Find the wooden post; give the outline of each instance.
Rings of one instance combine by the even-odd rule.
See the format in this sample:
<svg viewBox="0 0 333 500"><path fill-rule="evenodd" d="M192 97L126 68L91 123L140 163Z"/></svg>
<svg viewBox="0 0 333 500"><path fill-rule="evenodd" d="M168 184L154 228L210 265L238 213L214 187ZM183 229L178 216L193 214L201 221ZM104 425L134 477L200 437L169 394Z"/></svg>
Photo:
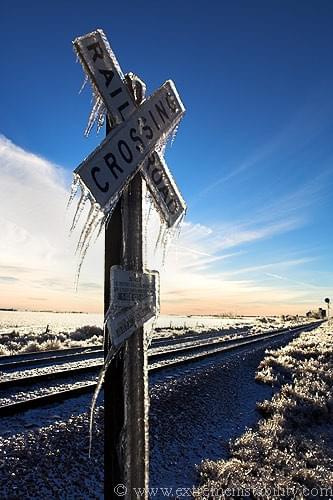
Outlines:
<svg viewBox="0 0 333 500"><path fill-rule="evenodd" d="M145 345L143 328L139 328L126 342L106 373L104 388L105 410L104 425L105 429L104 456L105 479L104 488L104 498L109 499L114 499L122 497L126 499L136 498L133 488L148 488L148 461L149 457L148 434L148 372L147 351ZM105 231L105 297L104 301L105 313L109 306L110 294L110 269L112 265L124 265L131 270L142 271L142 221L143 181L140 175L136 175L126 190L117 206ZM107 328L105 334L105 353L109 349L110 345ZM147 494L141 498L149 498Z"/></svg>

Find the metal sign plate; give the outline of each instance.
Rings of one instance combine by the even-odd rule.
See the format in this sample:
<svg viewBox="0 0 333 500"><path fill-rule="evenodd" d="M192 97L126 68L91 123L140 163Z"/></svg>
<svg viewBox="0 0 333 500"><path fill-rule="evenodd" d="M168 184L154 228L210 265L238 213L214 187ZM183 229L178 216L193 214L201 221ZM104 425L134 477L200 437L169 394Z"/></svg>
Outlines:
<svg viewBox="0 0 333 500"><path fill-rule="evenodd" d="M75 39L73 44L83 67L93 84L97 89L103 99L109 113L116 123L120 123L130 117L137 108L131 93L123 80L124 76L122 72L119 64L111 48L103 31L98 30L96 31Z"/></svg>
<svg viewBox="0 0 333 500"><path fill-rule="evenodd" d="M145 161L142 169L142 173L148 185L157 205L160 209L169 227L172 227L175 223L184 213L186 209L186 204L173 178L169 169L162 156L155 151Z"/></svg>
<svg viewBox="0 0 333 500"><path fill-rule="evenodd" d="M109 333L111 337L112 346L117 347L130 337L136 330L144 325L148 321L155 316L154 308L149 304L141 304L140 306L136 305L131 308L123 309L118 312L114 315L109 315L106 320Z"/></svg>
<svg viewBox="0 0 333 500"><path fill-rule="evenodd" d="M87 187L96 201L102 208L118 193L137 171L140 165L155 148L157 143L173 128L177 125L184 113L185 109L179 97L173 82L169 80L137 109L125 123L116 127L106 138L98 148L83 161L75 171Z"/></svg>
<svg viewBox="0 0 333 500"><path fill-rule="evenodd" d="M110 301L111 307L116 308L131 307L137 304L146 303L157 309L159 301L159 273L155 271L140 273L138 272L125 270L117 266L112 266L110 273Z"/></svg>

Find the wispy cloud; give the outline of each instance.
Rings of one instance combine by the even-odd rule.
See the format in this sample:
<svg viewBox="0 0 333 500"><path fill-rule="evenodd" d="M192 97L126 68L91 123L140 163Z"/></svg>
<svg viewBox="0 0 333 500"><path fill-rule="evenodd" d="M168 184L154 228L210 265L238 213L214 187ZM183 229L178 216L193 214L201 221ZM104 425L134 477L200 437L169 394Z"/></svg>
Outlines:
<svg viewBox="0 0 333 500"><path fill-rule="evenodd" d="M4 283L13 283L19 281L16 277L10 276L0 276L0 284L1 282Z"/></svg>
<svg viewBox="0 0 333 500"><path fill-rule="evenodd" d="M312 256L311 258L304 258L289 260L279 261L266 264L236 269L225 274L232 275L237 275L242 274L255 273L259 271L263 271L267 269L273 269L271 268L279 269L283 268L284 269L292 267L306 264L315 260ZM269 272L264 274L269 275Z"/></svg>
<svg viewBox="0 0 333 500"><path fill-rule="evenodd" d="M271 273L265 273L266 276L282 281L285 281L298 285L307 289L311 288L316 289L320 289L323 287L320 287L311 283L307 283L293 279L289 278L290 277L282 276L277 274Z"/></svg>
<svg viewBox="0 0 333 500"><path fill-rule="evenodd" d="M313 143L320 135L325 134L331 125L331 119L333 108L332 102L328 101L324 92L323 96L320 88L315 88L303 106L287 118L283 127L279 130L267 141L257 146L254 151L250 151L247 157L232 165L229 164L221 165L220 170L224 172L218 179L206 186L197 194L196 198L199 199L206 196L220 186L234 179L238 180L239 176L246 174L245 178L263 168L268 168L273 160L278 156L283 163L293 158L299 159L300 153L308 148L311 149ZM320 180L320 171L325 170L325 165L318 164L315 170L317 179ZM317 190L321 190L324 185L320 182L317 184ZM299 160L295 162L295 167L300 164ZM316 179L313 179L313 188L316 183ZM327 174L323 173L323 177Z"/></svg>
<svg viewBox="0 0 333 500"><path fill-rule="evenodd" d="M0 291L2 306L15 306L39 308L39 299L33 303L28 297L38 297L42 288L47 300L47 307L67 309L67 304L73 301L78 309L90 308L95 311L101 304L101 297L91 292L89 305L86 300L89 288L85 288L84 296L75 293L73 285L77 263L74 256L75 241L69 238L69 223L73 213L66 213L66 205L68 198L68 187L65 180L68 176L61 168L36 155L25 151L0 134L0 173L1 195L0 226L1 237L0 242L0 270L2 277ZM102 241L97 243L99 250L93 247L87 258L82 272L83 278L91 283L101 283L103 260ZM43 303L40 307L45 307L45 300Z"/></svg>
<svg viewBox="0 0 333 500"><path fill-rule="evenodd" d="M89 250L82 271L81 282L78 295L74 291L73 285L77 263L74 256L75 242L68 237L69 227L72 215L65 210L68 194L64 173L61 168L37 156L24 151L0 135L0 180L2 188L0 219L0 294L3 307L18 305L22 307L102 311L103 257L103 237ZM250 213L248 218L228 223L222 221L214 226L186 222L177 242L172 244L162 276L162 311L178 313L213 313L231 310L245 313L266 312L293 312L295 304L304 307L313 300L308 288L297 286L288 286L288 281L293 279L289 271L296 266L305 266L314 257L307 255L298 256L295 248L293 257L251 266L252 253L256 244L267 239L277 237L300 226L305 221L296 213L281 212L271 209L270 216ZM147 260L150 268L154 268L153 250L158 231L159 223L155 224L156 235L148 228ZM285 281L287 287L275 286L274 281ZM239 265L239 259L245 257L249 265ZM308 197L309 191L305 190L298 198ZM321 289L315 293L326 293ZM266 277L266 282L260 278Z"/></svg>

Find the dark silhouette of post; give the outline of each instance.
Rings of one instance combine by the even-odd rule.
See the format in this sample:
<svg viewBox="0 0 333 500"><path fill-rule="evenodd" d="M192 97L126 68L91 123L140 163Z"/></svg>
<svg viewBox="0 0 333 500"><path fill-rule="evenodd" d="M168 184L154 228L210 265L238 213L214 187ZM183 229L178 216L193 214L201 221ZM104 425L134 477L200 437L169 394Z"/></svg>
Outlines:
<svg viewBox="0 0 333 500"><path fill-rule="evenodd" d="M104 495L106 499L119 499L119 493L125 498L129 499L134 498L133 488L143 488L148 487L148 463L149 457L148 434L148 365L143 328L139 328L125 343L106 373L104 387L105 410L104 425L104 462L105 474ZM128 269L142 272L143 268L142 255L142 223L143 181L140 174L134 177L120 199L105 230L105 244L104 311L106 312L110 303L110 270L113 265L123 265ZM106 355L110 347L109 333L106 326L104 343ZM110 129L107 124L107 134Z"/></svg>
<svg viewBox="0 0 333 500"><path fill-rule="evenodd" d="M327 311L328 321L330 318L330 298L326 297L328 298L325 298L325 302L327 303Z"/></svg>

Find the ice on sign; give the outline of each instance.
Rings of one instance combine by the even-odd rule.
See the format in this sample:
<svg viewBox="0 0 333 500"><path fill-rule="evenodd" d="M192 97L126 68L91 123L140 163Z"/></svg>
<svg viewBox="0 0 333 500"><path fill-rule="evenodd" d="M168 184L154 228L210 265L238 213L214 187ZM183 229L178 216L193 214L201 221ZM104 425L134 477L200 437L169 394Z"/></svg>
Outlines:
<svg viewBox="0 0 333 500"><path fill-rule="evenodd" d="M161 155L154 151L145 162L142 171L142 173L153 197L158 210L162 212L168 227L172 227L184 214L186 209L186 205L166 163Z"/></svg>
<svg viewBox="0 0 333 500"><path fill-rule="evenodd" d="M150 304L141 304L122 310L115 314L107 316L106 321L112 344L116 348L118 347L133 334L136 330L144 325L144 324L157 315Z"/></svg>
<svg viewBox="0 0 333 500"><path fill-rule="evenodd" d="M134 333L136 329L142 327L149 320L157 315L159 311L159 275L157 271L143 272L144 273L126 270L116 266L112 266L110 274L110 306L105 319L111 338L112 346L117 347L120 345Z"/></svg>
<svg viewBox="0 0 333 500"><path fill-rule="evenodd" d="M125 123L116 127L87 159L83 161L75 171L86 185L97 203L103 207L123 188L128 180L134 175L141 164L145 159L155 148L159 141L163 141L171 130L175 127L182 117L185 110L172 81L168 81L142 104Z"/></svg>
<svg viewBox="0 0 333 500"><path fill-rule="evenodd" d="M124 270L117 266L112 266L110 274L110 281L111 285L110 292L110 302L113 307L131 307L137 304L143 303L150 304L156 309L158 307L159 299L159 274L155 271L141 273L133 271Z"/></svg>
<svg viewBox="0 0 333 500"><path fill-rule="evenodd" d="M96 98L104 112L106 108L113 126L121 123L127 119L135 112L139 105L134 99L120 66L102 30L96 31L75 39L73 43L79 59L92 84ZM171 227L184 213L186 205L161 154L156 151L145 160L142 171L148 186L153 196L157 208L162 214L168 226ZM93 119L99 113L93 113ZM145 87L143 83L140 79L140 85ZM139 80L135 76L135 81Z"/></svg>
<svg viewBox="0 0 333 500"><path fill-rule="evenodd" d="M80 61L92 84L95 94L99 96L104 105L107 109L113 124L119 124L131 116L137 107L130 91L124 81L124 75L103 31L100 29L86 35L76 38L73 42L74 47Z"/></svg>

